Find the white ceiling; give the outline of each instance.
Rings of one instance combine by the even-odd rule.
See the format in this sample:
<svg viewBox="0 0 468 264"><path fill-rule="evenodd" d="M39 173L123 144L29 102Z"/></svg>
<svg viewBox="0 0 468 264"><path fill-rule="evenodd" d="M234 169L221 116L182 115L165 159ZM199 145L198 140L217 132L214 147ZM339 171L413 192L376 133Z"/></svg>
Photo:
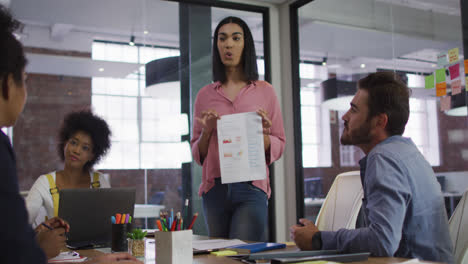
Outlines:
<svg viewBox="0 0 468 264"><path fill-rule="evenodd" d="M363 63L383 65L399 65L403 68L430 72L432 64L419 61L433 61L437 53L458 46L462 54L461 30L459 12L459 0L316 0L300 8L300 39L301 55L306 59L319 60L325 56L329 56L330 62L335 68L359 65ZM128 42L130 35L136 35L136 42L146 44L155 44L178 47L179 43L178 3L174 2L150 0L11 0L10 7L16 17L26 24L21 40L27 46L90 52L93 39ZM212 8L212 28L224 17L230 15L239 16L246 20L253 32L259 55L263 54L262 49L263 36L261 15L249 12L236 11L219 8ZM278 4L288 0L263 0L269 3ZM127 67L117 67L113 74L121 74L121 70ZM72 67L73 63L67 62L65 66ZM82 70L83 64L77 62L78 67ZM149 30L149 35L143 34L143 30ZM62 67L49 67L56 70ZM105 74L113 73L107 69Z"/></svg>
<svg viewBox="0 0 468 264"><path fill-rule="evenodd" d="M10 7L16 18L26 24L21 34L21 40L25 46L34 47L43 47L51 49L90 52L92 41L96 39L111 41L128 42L131 35L136 36L136 43L179 47L179 14L178 3L174 2L151 0L76 0L12 0ZM129 73L137 69L138 65L129 65L112 63L107 65L104 72L98 72L94 75L92 71L103 67L101 62L71 58L62 61L62 66L58 65L60 56L46 60L44 56L32 56L28 53L29 64L27 70L31 72L66 74L71 73L75 76L93 76L124 77L122 70L129 69ZM212 28L216 27L218 21L227 16L232 15L241 17L247 22L255 37L259 55L263 55L263 37L262 18L261 14L220 8L212 8ZM146 29L150 34L143 34ZM43 61L35 62L40 57Z"/></svg>
<svg viewBox="0 0 468 264"><path fill-rule="evenodd" d="M460 0L378 0L376 1L390 3L396 5L400 5L409 7L423 10L443 13L451 15L460 15Z"/></svg>
<svg viewBox="0 0 468 264"><path fill-rule="evenodd" d="M329 65L333 65L337 71L344 68L359 70L361 64L368 66L362 71L371 71L376 68L392 68L396 67L401 70L420 72L432 72L437 54L447 51L452 48L458 47L463 56L463 48L459 4L457 14L450 15L445 12L428 11L422 8L410 7L401 3L416 5L417 0L351 0L316 0L299 9L300 27L300 47L301 57L312 60L321 61L324 56L328 57ZM425 6L432 5L433 9L443 1L429 0ZM452 6L457 0L442 0ZM396 5L389 5L390 1Z"/></svg>

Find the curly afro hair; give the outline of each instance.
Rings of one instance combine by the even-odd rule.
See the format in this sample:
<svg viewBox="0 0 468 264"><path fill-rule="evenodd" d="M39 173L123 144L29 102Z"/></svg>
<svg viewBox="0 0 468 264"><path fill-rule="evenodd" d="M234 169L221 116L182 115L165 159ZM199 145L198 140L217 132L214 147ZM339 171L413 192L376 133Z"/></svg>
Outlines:
<svg viewBox="0 0 468 264"><path fill-rule="evenodd" d="M111 145L110 138L111 132L108 125L105 120L95 115L90 110L81 110L83 111L72 112L66 115L59 133L59 142L57 150L62 161L64 161L64 148L70 138L78 132L83 132L87 134L91 137L93 146L92 150L94 155L93 159L85 164L83 169L88 172L102 157L109 149Z"/></svg>

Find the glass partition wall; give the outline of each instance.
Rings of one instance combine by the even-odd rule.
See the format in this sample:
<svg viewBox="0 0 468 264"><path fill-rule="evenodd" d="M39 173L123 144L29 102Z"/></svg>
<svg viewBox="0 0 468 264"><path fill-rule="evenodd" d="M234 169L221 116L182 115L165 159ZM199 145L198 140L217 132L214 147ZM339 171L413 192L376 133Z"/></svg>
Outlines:
<svg viewBox="0 0 468 264"><path fill-rule="evenodd" d="M381 71L393 71L403 79L413 91L410 101L411 114L404 135L412 139L436 172L444 192L449 198L454 192L458 195L468 188L468 167L467 163L468 139L465 135L467 128L463 48L460 1L456 0L439 2L433 1L361 0L316 0L312 1L300 1L291 6L291 28L297 39L293 37L292 47L297 49L293 64L294 94L296 102L300 103L295 109L295 129L301 136L296 142L296 161L298 204L298 217L305 217L314 220L336 176L340 173L359 169L358 162L364 155L359 148L352 146L342 146L339 140L344 127L341 118L348 109L352 96L356 90L356 81L372 72ZM446 93L436 94L436 89L445 81ZM456 51L458 57L449 58ZM441 74L434 79L430 79L437 73ZM294 22L298 28L293 29ZM460 105L459 96L463 99ZM448 211L451 212L448 200Z"/></svg>
<svg viewBox="0 0 468 264"><path fill-rule="evenodd" d="M211 82L211 48L213 31L220 20L227 16L238 16L245 20L252 31L257 50L260 78L269 80L269 57L268 8L223 2L198 1L196 5L183 1L151 1L147 0L129 1L61 1L57 0L37 1L13 0L9 7L17 18L24 23L24 27L18 35L26 50L29 63L27 67L29 96L24 112L13 129L9 129L17 155L20 189L26 192L40 175L63 168L57 152L57 135L63 118L68 112L83 109L91 109L106 120L112 131L112 146L109 152L95 168L108 175L112 187L137 187L136 202L140 208L136 225L154 229L154 218L160 210L181 211L186 198L190 200L189 213L200 212L194 231L198 234L206 234L198 189L201 179L201 167L192 162L189 144L192 125L192 106L199 89ZM177 77L169 86L146 87L146 76L154 73L146 72L145 63L176 57L176 64L165 75L175 72Z"/></svg>

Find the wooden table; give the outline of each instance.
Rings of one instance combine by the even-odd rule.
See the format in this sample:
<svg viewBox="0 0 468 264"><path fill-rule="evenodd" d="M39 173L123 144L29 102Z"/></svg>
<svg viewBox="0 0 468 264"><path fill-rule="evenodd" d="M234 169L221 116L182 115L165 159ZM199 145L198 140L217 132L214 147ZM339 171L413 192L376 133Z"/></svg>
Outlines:
<svg viewBox="0 0 468 264"><path fill-rule="evenodd" d="M193 259L193 263L198 264L220 264L218 263L227 264L242 264L242 262L226 257L218 257L214 255L208 254L204 254L200 255L195 255ZM398 258L378 257L370 257L368 261L360 262L351 262L351 263L374 264L387 264L400 263L405 261L409 259ZM155 260L154 239L147 239L147 252L146 257L144 261L145 264L155 264ZM90 258L99 255L110 252L110 248L104 248L106 249L93 250L95 249L81 250L76 250L82 255ZM289 246L285 249L277 250L279 251L293 251L298 249L294 246ZM207 239L207 237L194 235L194 240ZM434 263L432 262L424 262L427 263Z"/></svg>

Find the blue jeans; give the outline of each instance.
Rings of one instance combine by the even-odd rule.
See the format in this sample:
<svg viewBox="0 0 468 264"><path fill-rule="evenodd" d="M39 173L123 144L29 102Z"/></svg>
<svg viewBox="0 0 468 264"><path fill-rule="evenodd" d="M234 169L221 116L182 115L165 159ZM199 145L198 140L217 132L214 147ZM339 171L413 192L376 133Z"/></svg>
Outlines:
<svg viewBox="0 0 468 264"><path fill-rule="evenodd" d="M268 201L266 193L262 190L248 182L225 184L221 184L220 177L215 180L215 186L203 195L203 206L208 233L209 236L214 237L246 240L255 241L266 241L266 234L268 218Z"/></svg>

